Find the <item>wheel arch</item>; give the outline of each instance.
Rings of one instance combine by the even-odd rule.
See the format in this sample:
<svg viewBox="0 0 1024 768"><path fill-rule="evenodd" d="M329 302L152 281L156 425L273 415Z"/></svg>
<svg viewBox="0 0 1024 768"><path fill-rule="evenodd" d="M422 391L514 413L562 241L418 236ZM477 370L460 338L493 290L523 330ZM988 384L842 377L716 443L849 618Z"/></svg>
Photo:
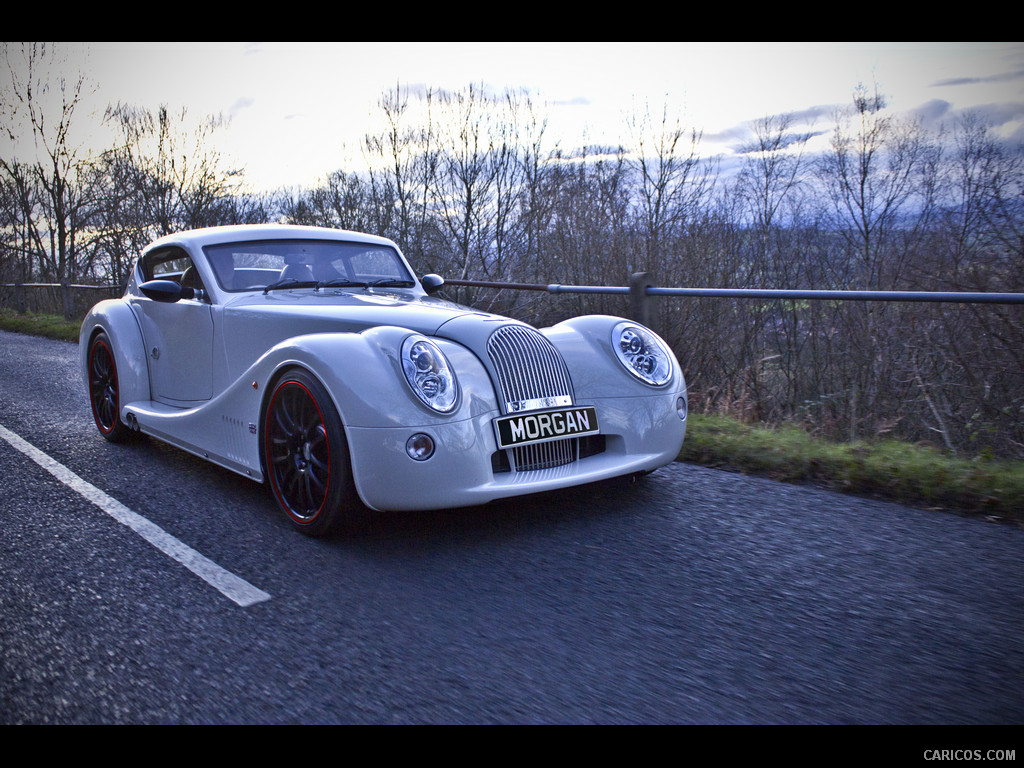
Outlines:
<svg viewBox="0 0 1024 768"><path fill-rule="evenodd" d="M297 529L307 535L318 536L334 531L361 503L355 484L348 437L342 412L337 406L336 399L322 378L310 367L297 362L286 362L276 369L268 379L260 401L258 434L259 458L264 484ZM327 462L331 479L325 485L323 504L315 515L307 520L298 519L293 491L286 489L287 481L281 483L269 465L272 407L278 394L290 382L296 384L304 390L319 411L327 453ZM307 437L305 460L310 461L311 438ZM285 450L289 458L293 455L301 457L301 452L292 447ZM327 409L334 409L329 415Z"/></svg>
<svg viewBox="0 0 1024 768"><path fill-rule="evenodd" d="M297 370L309 375L322 386L340 422L342 433L346 441L353 483L363 503L367 504L364 473L372 470L353 443L353 430L407 426L410 430L431 428L467 418L484 400L493 401L493 391L482 366L475 362L476 370L466 369L464 383L471 383L470 395L463 398L461 412L452 414L432 414L416 399L405 378L399 357L401 342L414 331L392 326L379 326L359 333L312 334L288 339L269 351L255 367L262 375L254 372L253 381L258 379L262 390L257 413L258 423L259 466L265 482L269 479L265 446L268 413L274 393L285 376ZM468 366L472 353L461 349L459 360ZM451 352L451 342L439 340Z"/></svg>
<svg viewBox="0 0 1024 768"><path fill-rule="evenodd" d="M259 405L257 435L259 446L259 455L260 467L265 484L269 482L269 478L266 465L265 444L266 416L271 402L280 381L294 371L301 371L313 377L327 390L342 426L343 432L345 428L345 418L323 380L314 369L307 365L297 361L291 360L284 362L271 373L267 380Z"/></svg>
<svg viewBox="0 0 1024 768"><path fill-rule="evenodd" d="M272 390L281 377L296 368L306 371L324 387L346 428L402 426L417 424L448 423L459 414L435 414L418 401L409 386L402 368L400 353L402 341L415 332L392 326L378 326L356 333L319 333L290 338L271 349L255 367L256 377L266 382L260 405L261 417L267 405L267 392ZM481 382L490 390L490 383L480 366L478 371L460 372L460 379L472 384L472 393L486 397ZM468 368L469 350L453 350L451 342L435 338L435 342L460 355L455 365L461 362Z"/></svg>
<svg viewBox="0 0 1024 768"><path fill-rule="evenodd" d="M139 324L130 307L121 300L115 299L99 303L90 310L83 322L79 338L81 374L87 385L90 349L97 336L102 333L109 338L117 370L121 410L132 402L150 400L149 373L145 344Z"/></svg>

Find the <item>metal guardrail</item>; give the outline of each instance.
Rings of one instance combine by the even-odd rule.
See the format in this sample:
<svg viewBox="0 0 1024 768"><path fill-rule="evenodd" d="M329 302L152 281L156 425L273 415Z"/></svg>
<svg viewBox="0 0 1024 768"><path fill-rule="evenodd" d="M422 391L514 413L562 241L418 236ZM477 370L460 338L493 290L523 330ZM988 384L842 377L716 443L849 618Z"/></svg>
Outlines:
<svg viewBox="0 0 1024 768"><path fill-rule="evenodd" d="M2 283L0 288L62 288L62 283ZM120 286L102 285L69 284L68 287L74 289L111 290L119 290Z"/></svg>
<svg viewBox="0 0 1024 768"><path fill-rule="evenodd" d="M800 300L918 302L974 303L987 304L1024 305L1024 293L877 291L855 290L799 290L682 288L658 287L651 282L648 273L636 273L631 276L629 286L574 286L555 284L508 283L464 280L446 280L446 285L503 289L543 291L554 294L569 293L629 295L633 320L650 325L650 299L657 296Z"/></svg>
<svg viewBox="0 0 1024 768"><path fill-rule="evenodd" d="M650 300L658 296L757 299L855 301L972 303L982 304L1024 305L1024 293L883 291L843 290L731 289L661 287L654 285L648 273L635 273L630 277L629 286L592 286L463 280L457 279L445 280L446 285L514 290L541 291L554 294L568 293L618 295L629 295L632 318L649 326L651 317ZM61 288L60 284L46 283L4 283L0 288ZM78 290L120 290L119 286L106 286L71 284L70 288Z"/></svg>
<svg viewBox="0 0 1024 768"><path fill-rule="evenodd" d="M845 300L1014 304L1024 304L1024 293L959 292L955 291L939 292L835 290L741 289L677 288L655 286L646 280L646 273L636 273L630 286L590 286L479 281L446 279L444 284L474 287L544 291L551 293L632 294L641 293L646 296L669 296L806 300ZM1 288L61 288L60 283L3 283ZM101 291L121 290L124 286L102 285L70 284L69 288Z"/></svg>
<svg viewBox="0 0 1024 768"><path fill-rule="evenodd" d="M655 286L647 280L647 273L637 273L632 276L630 286L590 286L479 281L446 279L444 284L475 287L544 291L552 293L632 294L640 292L647 296L668 295L672 296L809 300L846 300L1024 304L1024 293L960 292L956 291L938 292L834 290L742 289L677 288ZM60 283L2 283L1 288L60 288ZM102 290L121 290L124 286L104 285L70 284L71 289Z"/></svg>
<svg viewBox="0 0 1024 768"><path fill-rule="evenodd" d="M668 295L697 297L760 298L802 300L847 300L978 303L1024 304L1024 293L945 292L809 290L676 288L659 287L643 282L642 289L646 296ZM446 285L544 291L551 293L574 293L629 294L637 292L642 286L576 286L556 284L537 284L476 281L451 279L444 281Z"/></svg>

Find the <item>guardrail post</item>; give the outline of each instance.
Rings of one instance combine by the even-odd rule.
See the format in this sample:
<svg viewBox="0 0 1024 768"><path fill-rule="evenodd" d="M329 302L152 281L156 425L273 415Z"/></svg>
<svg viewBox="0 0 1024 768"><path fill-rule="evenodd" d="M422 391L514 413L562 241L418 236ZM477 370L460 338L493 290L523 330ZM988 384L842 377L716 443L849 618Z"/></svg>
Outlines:
<svg viewBox="0 0 1024 768"><path fill-rule="evenodd" d="M653 285L650 279L650 274L645 272L631 274L629 279L630 303L631 319L649 328L653 328L652 298L647 293L647 289Z"/></svg>

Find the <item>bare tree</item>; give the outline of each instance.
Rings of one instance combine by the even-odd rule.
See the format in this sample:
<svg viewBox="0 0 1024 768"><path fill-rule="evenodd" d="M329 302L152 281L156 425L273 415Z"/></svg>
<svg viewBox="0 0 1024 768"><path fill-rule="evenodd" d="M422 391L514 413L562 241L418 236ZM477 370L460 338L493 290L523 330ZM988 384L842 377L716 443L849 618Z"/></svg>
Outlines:
<svg viewBox="0 0 1024 768"><path fill-rule="evenodd" d="M155 112L119 103L108 108L104 119L120 128L121 141L109 154L110 162L120 165L120 171L131 184L133 213L159 236L183 229L190 229L222 223L225 216L224 201L239 192L243 174L241 170L225 166L224 159L216 147L216 136L228 126L221 116L208 116L192 123L185 108L175 112L163 105Z"/></svg>
<svg viewBox="0 0 1024 768"><path fill-rule="evenodd" d="M494 222L491 218L496 170L493 160L494 140L494 125L491 99L476 86L470 86L461 92L442 94L440 100L440 152L438 170L434 180L432 202L439 229L443 232L454 261L450 268L454 275L462 279L471 278L488 279L486 253L492 241Z"/></svg>
<svg viewBox="0 0 1024 768"><path fill-rule="evenodd" d="M745 209L751 226L758 239L760 254L767 264L773 249L771 241L789 222L780 222L782 212L793 203L793 196L798 193L805 164L805 148L812 135L808 132L793 132L793 116L786 114L765 117L751 125L753 138L738 149L744 161L736 182L736 193ZM773 273L768 268L763 274L764 278L771 279Z"/></svg>
<svg viewBox="0 0 1024 768"><path fill-rule="evenodd" d="M19 247L29 275L38 269L40 276L60 282L65 317L73 318L74 308L70 283L88 268L89 250L83 236L92 203L88 169L93 159L72 139L72 126L86 86L86 77L80 73L70 78L63 73L64 64L54 46L42 43L23 43L15 56L5 42L2 54L11 78L0 92L0 115L9 140L15 148L11 159L0 158L0 170L14 194L9 199L20 207L17 213L22 243ZM31 137L34 152L31 158L19 161L16 156L17 146L27 138L22 131Z"/></svg>
<svg viewBox="0 0 1024 768"><path fill-rule="evenodd" d="M358 175L338 170L328 174L323 183L311 189L281 190L276 197L276 205L288 223L359 231L381 234L375 227L378 221L367 183Z"/></svg>
<svg viewBox="0 0 1024 768"><path fill-rule="evenodd" d="M852 110L837 117L829 151L822 157L819 175L833 214L832 226L846 247L829 261L834 281L846 287L879 290L900 288L912 251L905 247L908 224L915 228L926 219L931 201L927 195L916 197L929 187L921 183L924 172L932 168L932 148L918 124L893 117L885 112L885 98L860 86L855 90ZM849 437L855 440L863 417L880 412L879 397L892 397L893 391L882 386L895 357L887 352L900 341L892 307L877 304L848 306L845 335L850 345L845 363Z"/></svg>
<svg viewBox="0 0 1024 768"><path fill-rule="evenodd" d="M628 121L633 143L630 165L635 175L636 203L644 240L644 252L633 265L633 271L658 272L663 263L679 257L673 246L688 225L699 217L702 206L707 204L713 185L712 167L701 159L699 152L701 133L695 129L685 129L679 119L670 119L666 104L659 122L655 123L648 110L641 115L635 115Z"/></svg>
<svg viewBox="0 0 1024 768"><path fill-rule="evenodd" d="M1020 292L1024 286L1024 161L1021 148L1000 140L978 113L968 113L955 122L942 188L945 192L942 211L928 241L931 258L924 266L934 286L942 289ZM934 316L926 327L936 350L920 384L930 392L930 412L921 416L922 423L930 416L928 428L941 433L948 447L979 449L988 446L1014 444L1024 450L1024 422L1019 418L1024 404L1024 319L1018 307L994 306L967 306L956 312Z"/></svg>
<svg viewBox="0 0 1024 768"><path fill-rule="evenodd" d="M805 150L812 133L795 131L793 116L784 114L765 117L751 124L752 137L738 149L743 161L731 192L736 201L729 218L742 223L741 247L743 251L741 271L751 287L797 288L805 278L796 237L805 166ZM790 417L795 410L800 369L807 363L799 356L805 340L799 331L801 306L793 302L760 302L750 305L741 332L747 340L738 348L745 351L740 361L754 413L760 418L780 412ZM780 378L786 390L781 392L781 385L767 380Z"/></svg>
<svg viewBox="0 0 1024 768"><path fill-rule="evenodd" d="M220 117L208 117L192 122L185 109L173 112L164 105L155 112L125 104L109 105L103 117L106 124L117 128L117 142L104 153L94 168L97 202L92 213L92 229L99 256L96 272L111 283L122 284L139 252L155 238L178 231L222 224L255 223L269 220L269 200L244 192L242 170L228 167L216 146L216 138L228 125Z"/></svg>
<svg viewBox="0 0 1024 768"><path fill-rule="evenodd" d="M442 270L436 248L436 229L431 212L431 196L438 165L439 152L435 112L438 95L429 89L418 95L398 85L383 94L378 103L382 124L380 128L366 135L363 148L367 167L368 200L372 221L369 231L394 239L411 260L426 270Z"/></svg>
<svg viewBox="0 0 1024 768"><path fill-rule="evenodd" d="M849 114L838 114L829 152L822 157L820 177L834 213L833 226L844 238L853 259L848 277L863 289L883 289L895 287L902 278L905 264L904 254L891 248L894 236L906 223L920 217L922 207L930 201L914 197L924 190L921 174L930 168L934 150L920 126L915 122L899 119L885 112L886 100L877 90L872 93L861 85L854 92L853 107ZM919 203L919 210L907 211L911 203Z"/></svg>
<svg viewBox="0 0 1024 768"><path fill-rule="evenodd" d="M629 234L631 218L626 154L622 147L584 146L570 153L557 152L547 169L545 188L551 197L551 209L539 249L541 258L537 268L541 281L574 285L622 285L629 277ZM590 311L622 314L625 306L608 296L587 297L581 294L567 294L550 302L558 315L582 314Z"/></svg>

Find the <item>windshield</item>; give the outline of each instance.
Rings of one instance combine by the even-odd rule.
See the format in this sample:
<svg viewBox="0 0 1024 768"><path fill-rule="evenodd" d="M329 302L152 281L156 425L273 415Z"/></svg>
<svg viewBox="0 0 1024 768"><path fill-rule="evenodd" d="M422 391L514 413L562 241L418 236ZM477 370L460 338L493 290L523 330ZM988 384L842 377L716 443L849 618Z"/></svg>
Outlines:
<svg viewBox="0 0 1024 768"><path fill-rule="evenodd" d="M334 287L379 285L410 286L415 284L403 260L393 248L381 245L323 240L266 240L205 246L204 250L223 289L232 292L294 287Z"/></svg>

